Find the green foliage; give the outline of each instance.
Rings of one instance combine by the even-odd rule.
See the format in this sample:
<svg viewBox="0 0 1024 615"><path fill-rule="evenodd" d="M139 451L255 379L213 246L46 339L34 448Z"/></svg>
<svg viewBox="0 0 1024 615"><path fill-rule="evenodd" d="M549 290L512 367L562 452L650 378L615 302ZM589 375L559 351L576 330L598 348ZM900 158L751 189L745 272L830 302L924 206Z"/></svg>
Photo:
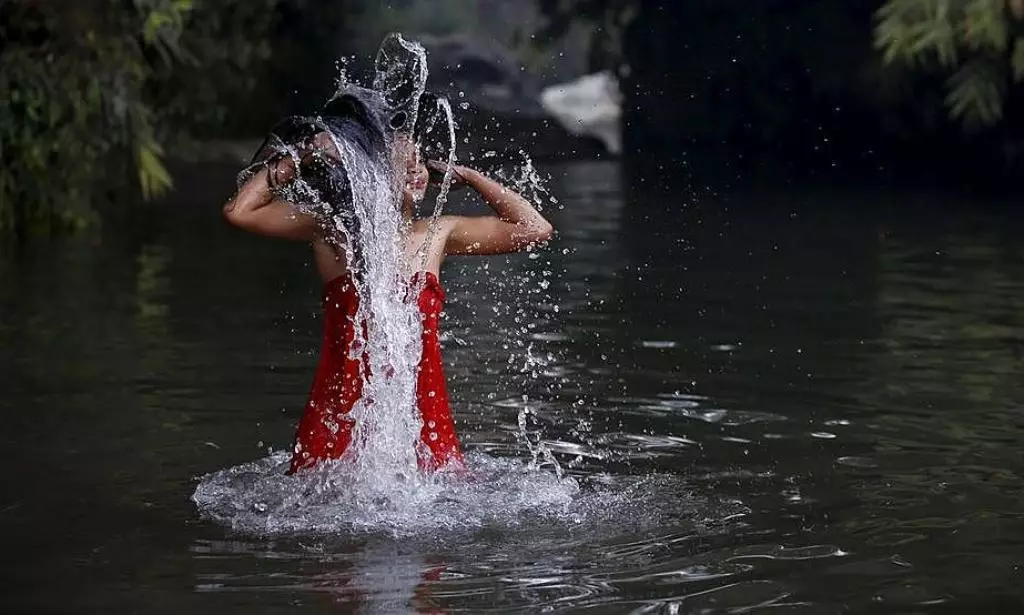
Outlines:
<svg viewBox="0 0 1024 615"><path fill-rule="evenodd" d="M971 129L996 124L1003 117L1005 97L1009 86L1024 80L1024 34L1021 29L1024 12L1024 0L889 0L876 14L875 42L886 63L911 69L948 75L946 101L950 113Z"/></svg>
<svg viewBox="0 0 1024 615"><path fill-rule="evenodd" d="M177 53L160 54L160 61L152 63L147 93L164 129L163 140L172 147L179 146L190 137L205 137L244 132L247 123L260 106L254 104L254 95L258 90L266 63L271 55L271 42L268 37L280 18L275 9L281 0L192 0L193 4L181 33ZM292 0L291 5L299 4L298 0ZM257 124L265 125L264 117Z"/></svg>
<svg viewBox="0 0 1024 615"><path fill-rule="evenodd" d="M136 0L126 8L111 0L87 0L54 8L47 3L11 0L3 5L0 35L5 41L0 82L0 144L3 162L0 168L0 229L24 231L66 225L78 226L90 221L90 195L97 182L100 161L113 161L133 152L147 164L138 169L146 194L155 195L168 188L171 182L160 160L153 117L143 99L149 52L172 56L177 50L183 16L191 2L178 1Z"/></svg>
<svg viewBox="0 0 1024 615"><path fill-rule="evenodd" d="M97 205L133 191L149 199L160 195L173 185L163 161L165 141L182 129L223 119L227 92L251 88L250 68L267 54L263 37L278 0L77 0L73 2L42 2L34 0L7 0L0 4L0 40L4 40L0 89L0 231L6 235L84 226L97 218Z"/></svg>

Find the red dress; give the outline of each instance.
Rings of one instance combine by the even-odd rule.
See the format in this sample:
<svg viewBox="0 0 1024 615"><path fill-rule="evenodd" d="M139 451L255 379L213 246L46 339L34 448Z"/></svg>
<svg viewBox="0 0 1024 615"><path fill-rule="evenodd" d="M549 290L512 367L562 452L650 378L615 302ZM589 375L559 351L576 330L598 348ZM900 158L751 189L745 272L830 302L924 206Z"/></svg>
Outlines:
<svg viewBox="0 0 1024 615"><path fill-rule="evenodd" d="M323 292L323 338L320 357L308 401L298 425L289 473L312 466L321 460L339 458L350 445L353 422L347 415L362 393L361 360L348 355L354 336L354 316L359 302L356 290L349 275L345 274L326 283ZM462 464L462 456L450 412L438 337L439 319L444 300L444 292L436 276L427 271L418 299L418 306L422 316L422 353L417 374L417 404L423 424L420 437L430 454L419 458L420 468L433 471L452 462Z"/></svg>

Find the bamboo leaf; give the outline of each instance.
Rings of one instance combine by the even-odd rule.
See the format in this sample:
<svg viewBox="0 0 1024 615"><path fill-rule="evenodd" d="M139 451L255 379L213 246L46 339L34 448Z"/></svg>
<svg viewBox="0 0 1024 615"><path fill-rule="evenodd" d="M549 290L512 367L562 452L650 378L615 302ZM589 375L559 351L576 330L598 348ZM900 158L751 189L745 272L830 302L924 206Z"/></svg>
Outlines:
<svg viewBox="0 0 1024 615"><path fill-rule="evenodd" d="M137 164L140 187L144 196L147 200L163 194L174 184L161 159L162 151L158 144L150 140L140 141L137 150Z"/></svg>
<svg viewBox="0 0 1024 615"><path fill-rule="evenodd" d="M1024 37L1017 37L1014 42L1011 60L1011 68L1014 81L1019 82L1024 79Z"/></svg>
<svg viewBox="0 0 1024 615"><path fill-rule="evenodd" d="M1009 30L1005 10L1005 0L973 0L967 6L964 12L964 36L966 44L970 49L981 50L989 49L999 53L1005 52L1008 44Z"/></svg>
<svg viewBox="0 0 1024 615"><path fill-rule="evenodd" d="M962 120L968 128L978 128L994 124L1002 118L1004 93L999 74L988 61L977 60L965 64L951 76L947 83L948 90L946 101L952 116Z"/></svg>

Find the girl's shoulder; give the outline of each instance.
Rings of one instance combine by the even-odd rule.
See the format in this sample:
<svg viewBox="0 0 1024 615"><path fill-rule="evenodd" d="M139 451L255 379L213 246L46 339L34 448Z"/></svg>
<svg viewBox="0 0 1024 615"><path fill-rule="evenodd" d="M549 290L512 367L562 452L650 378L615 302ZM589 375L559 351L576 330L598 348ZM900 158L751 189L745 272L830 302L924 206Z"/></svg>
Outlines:
<svg viewBox="0 0 1024 615"><path fill-rule="evenodd" d="M426 235L432 232L435 238L442 238L446 239L458 221L462 216L443 214L436 218L430 217L420 218L413 221L413 232L418 235Z"/></svg>

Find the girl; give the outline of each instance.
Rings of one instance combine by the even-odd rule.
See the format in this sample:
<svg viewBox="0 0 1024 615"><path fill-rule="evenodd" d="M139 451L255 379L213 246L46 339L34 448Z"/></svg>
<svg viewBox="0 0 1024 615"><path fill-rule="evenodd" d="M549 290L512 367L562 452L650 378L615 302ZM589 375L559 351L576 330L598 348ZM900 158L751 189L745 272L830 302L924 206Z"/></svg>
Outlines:
<svg viewBox="0 0 1024 615"><path fill-rule="evenodd" d="M438 321L445 297L439 279L442 264L448 255L491 255L518 251L533 243L546 241L552 235L552 226L525 198L481 173L463 166L454 167L454 184L471 187L493 211L493 215L474 217L442 215L431 233L429 220L414 218L414 205L423 199L429 183L430 171L444 172L444 164L421 160L421 149L410 136L398 134L393 142L404 162L405 181L400 212L406 222L402 248L406 264L426 263L413 277L423 276L417 303L422 316L422 352L417 375L417 404L422 422L421 438L425 453L419 457L420 467L432 471L452 463L462 465L462 456L450 414L438 339ZM288 182L295 174L294 162L289 156L267 163L247 180L223 209L228 221L239 228L262 235L310 242L314 264L323 282L323 339L320 357L309 398L297 430L290 473L311 467L322 460L340 458L351 442L353 424L347 415L361 395L362 379L359 360L348 355L354 337L357 296L344 251L326 241L316 219L275 196L271 187Z"/></svg>

